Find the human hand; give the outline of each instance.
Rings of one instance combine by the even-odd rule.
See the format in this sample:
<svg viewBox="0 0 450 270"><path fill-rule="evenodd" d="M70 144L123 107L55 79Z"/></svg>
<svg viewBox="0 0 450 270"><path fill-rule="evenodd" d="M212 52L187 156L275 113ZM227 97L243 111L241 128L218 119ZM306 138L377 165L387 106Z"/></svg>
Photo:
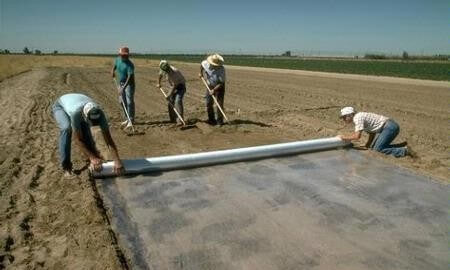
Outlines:
<svg viewBox="0 0 450 270"><path fill-rule="evenodd" d="M118 93L120 97L122 96L124 89L123 87L119 87L118 89Z"/></svg>
<svg viewBox="0 0 450 270"><path fill-rule="evenodd" d="M125 170L121 161L122 160L118 160L114 162L114 173L119 176L120 175L122 175L125 171Z"/></svg>
<svg viewBox="0 0 450 270"><path fill-rule="evenodd" d="M98 171L97 172L102 170L102 162L103 160L97 157L91 157L90 160L90 166L94 171Z"/></svg>

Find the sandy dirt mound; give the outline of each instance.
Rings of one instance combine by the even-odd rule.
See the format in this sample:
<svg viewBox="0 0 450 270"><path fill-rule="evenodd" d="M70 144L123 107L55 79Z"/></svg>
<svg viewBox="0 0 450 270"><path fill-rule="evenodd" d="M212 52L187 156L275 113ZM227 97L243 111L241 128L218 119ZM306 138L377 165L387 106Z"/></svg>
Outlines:
<svg viewBox="0 0 450 270"><path fill-rule="evenodd" d="M49 268L54 269L120 269L124 267L106 216L86 171L86 163L75 147L72 156L80 176L73 180L64 180L58 167L57 144L58 130L50 114L51 105L58 96L70 92L87 93L103 106L111 122L112 134L123 158L177 154L333 136L340 132L352 131L337 119L339 108L351 104L361 111L372 111L392 117L400 124L402 130L397 142L406 141L420 154L418 159L405 158L397 159L366 151L367 155L406 167L445 181L449 179L448 167L450 163L447 148L449 144L449 87L433 84L395 81L371 80L322 76L318 77L308 74L285 73L233 68L228 69L228 78L225 102L226 111L231 121L227 126L211 127L205 123L204 98L205 91L197 77L198 65L181 63L176 64L187 77L187 93L185 99L185 114L189 123L195 124L196 128L181 130L168 122L167 105L158 89L154 87L157 77L157 65L153 61L151 65L137 66L137 85L136 94L137 128L143 135L130 136L119 129L119 124L123 119L108 67L42 68L21 74L0 83L0 102L3 108L0 112L1 129L0 174L0 269L5 266L17 269Z"/></svg>

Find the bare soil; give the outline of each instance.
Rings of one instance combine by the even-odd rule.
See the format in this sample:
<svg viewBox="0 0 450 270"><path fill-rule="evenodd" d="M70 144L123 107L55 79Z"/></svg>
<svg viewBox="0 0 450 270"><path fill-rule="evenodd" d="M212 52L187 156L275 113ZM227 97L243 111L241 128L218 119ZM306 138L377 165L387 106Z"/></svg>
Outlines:
<svg viewBox="0 0 450 270"><path fill-rule="evenodd" d="M108 67L102 63L97 67L52 67L35 69L4 80L0 84L1 121L0 141L0 269L122 269L128 267L121 259L121 253L111 230L100 199L88 176L85 159L74 145L72 157L79 175L76 179L66 180L59 169L57 148L58 130L51 116L51 105L60 95L70 92L86 93L102 105L110 120L112 134L122 158L131 158L186 153L325 137L351 131L351 126L345 126L338 118L339 108L350 104L358 110L375 112L394 118L402 126L397 142L406 141L419 155L418 159L407 158L397 159L366 150L366 154L429 176L440 181L449 182L449 147L450 93L448 83L374 77L354 75L350 77L336 74L229 67L225 104L230 123L221 127L207 126L203 99L205 91L197 77L198 65L183 63L175 63L187 77L187 93L185 99L185 114L188 121L197 127L183 130L167 122L167 104L155 85L158 71L156 61L137 66L136 110L137 114L137 129L144 134L131 136L118 128L123 119Z"/></svg>

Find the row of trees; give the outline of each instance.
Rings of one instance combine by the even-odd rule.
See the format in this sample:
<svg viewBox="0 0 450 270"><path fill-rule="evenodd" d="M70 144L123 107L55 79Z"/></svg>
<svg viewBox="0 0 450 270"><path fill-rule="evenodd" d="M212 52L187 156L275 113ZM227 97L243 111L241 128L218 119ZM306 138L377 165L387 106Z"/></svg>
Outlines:
<svg viewBox="0 0 450 270"><path fill-rule="evenodd" d="M29 49L28 47L24 47L24 49L22 50L24 54L28 55L32 54L37 55L41 55L42 53L42 51L38 49L33 50L35 51ZM0 49L0 54L11 54L11 51L7 49ZM57 52L59 51L55 50L51 53L55 55L59 53Z"/></svg>
<svg viewBox="0 0 450 270"><path fill-rule="evenodd" d="M364 57L366 59L388 59L388 57L386 55L382 54L365 54ZM404 51L403 52L401 57L403 60L407 60L409 59L409 55L408 52Z"/></svg>
<svg viewBox="0 0 450 270"><path fill-rule="evenodd" d="M34 52L29 49L28 47L24 47L23 52L25 54L32 54L34 53L36 55L41 55L42 53L42 51L37 49L34 50ZM52 54L58 54L58 51L56 50L54 50Z"/></svg>
<svg viewBox="0 0 450 270"><path fill-rule="evenodd" d="M446 54L437 54L429 56L417 55L409 55L408 52L404 51L403 52L401 56L388 56L384 54L365 54L364 57L366 59L376 59L374 60L383 59L393 59L412 60L440 60L438 61L450 60L450 55Z"/></svg>

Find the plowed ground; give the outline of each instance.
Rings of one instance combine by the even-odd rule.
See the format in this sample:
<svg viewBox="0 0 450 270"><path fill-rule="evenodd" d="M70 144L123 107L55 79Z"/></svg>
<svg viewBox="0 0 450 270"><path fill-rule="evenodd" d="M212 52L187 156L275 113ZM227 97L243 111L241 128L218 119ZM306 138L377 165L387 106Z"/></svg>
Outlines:
<svg viewBox="0 0 450 270"><path fill-rule="evenodd" d="M62 94L70 92L85 93L99 102L109 116L112 134L122 158L128 158L196 152L324 137L352 131L338 119L339 108L346 105L356 106L357 110L376 112L393 118L401 125L401 131L397 141L406 141L420 156L416 159L408 158L397 159L366 151L366 154L431 176L442 181L449 181L449 147L450 93L448 83L388 78L379 78L353 75L349 76L308 72L229 67L225 104L230 123L221 127L207 126L203 98L205 91L197 77L199 65L176 63L188 80L185 101L185 114L188 122L196 127L183 130L168 123L167 106L161 93L155 87L157 75L157 62L149 62L136 68L137 87L136 92L137 130L146 134L131 136L118 128L123 118L107 66L70 68L56 67L34 69L0 82L1 124L0 139L0 268L21 269L120 269L124 266L99 200L86 171L86 162L75 146L72 156L79 176L73 180L64 179L58 167L57 141L59 133L50 113L52 103Z"/></svg>

